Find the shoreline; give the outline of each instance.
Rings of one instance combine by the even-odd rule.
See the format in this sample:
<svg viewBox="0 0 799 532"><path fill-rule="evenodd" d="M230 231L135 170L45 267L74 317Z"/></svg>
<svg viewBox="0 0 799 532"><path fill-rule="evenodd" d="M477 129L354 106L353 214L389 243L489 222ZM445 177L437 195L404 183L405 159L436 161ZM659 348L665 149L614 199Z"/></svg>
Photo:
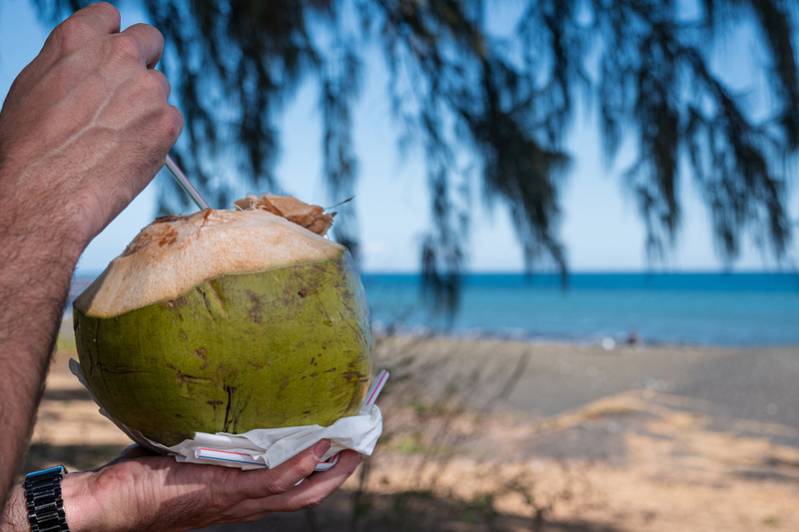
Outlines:
<svg viewBox="0 0 799 532"><path fill-rule="evenodd" d="M799 349L799 343L795 344L761 343L725 344L694 342L679 342L667 340L651 339L640 339L630 343L623 335L593 336L589 337L583 336L552 335L526 332L510 332L475 330L455 331L445 332L418 327L396 328L391 334L386 334L387 327L373 326L373 332L375 336L426 338L434 338L458 340L525 342L534 345L570 345L603 347L607 339L612 340L613 344L608 350L625 347L689 348L730 349Z"/></svg>
<svg viewBox="0 0 799 532"><path fill-rule="evenodd" d="M388 334L388 328L377 324L372 324L373 335L377 338L404 338L464 341L486 341L521 342L533 345L569 345L581 347L598 347L610 352L617 349L655 348L729 350L786 349L799 349L799 344L770 344L766 343L738 344L720 344L693 342L680 342L653 340L642 338L633 343L628 342L622 335L597 337L562 336L520 332L516 333L497 331L452 331L446 332L418 327L396 327ZM71 334L72 324L72 311L70 305L63 312L60 334ZM613 344L606 344L608 339L612 340Z"/></svg>

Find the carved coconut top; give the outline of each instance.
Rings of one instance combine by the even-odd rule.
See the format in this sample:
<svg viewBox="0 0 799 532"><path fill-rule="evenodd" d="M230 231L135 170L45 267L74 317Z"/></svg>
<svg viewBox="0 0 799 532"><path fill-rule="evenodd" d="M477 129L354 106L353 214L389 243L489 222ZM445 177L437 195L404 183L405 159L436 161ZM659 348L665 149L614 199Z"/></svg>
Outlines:
<svg viewBox="0 0 799 532"><path fill-rule="evenodd" d="M187 216L171 216L159 218L142 230L119 257L115 258L106 269L75 301L75 307L85 314L96 317L113 317L158 302L176 298L203 282L227 274L253 273L289 266L296 263L321 261L337 256L345 248L321 236L332 223L332 215L324 213L320 207L305 204L296 200L288 201L275 196L264 196L265 202L251 196L236 203L239 210L206 210ZM279 207L298 219L298 223L279 215L284 213Z"/></svg>

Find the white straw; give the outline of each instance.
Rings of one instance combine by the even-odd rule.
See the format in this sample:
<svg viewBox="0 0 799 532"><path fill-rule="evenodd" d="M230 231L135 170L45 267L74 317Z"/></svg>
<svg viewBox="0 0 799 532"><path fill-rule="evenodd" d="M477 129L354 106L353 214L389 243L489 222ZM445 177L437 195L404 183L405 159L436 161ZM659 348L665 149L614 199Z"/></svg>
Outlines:
<svg viewBox="0 0 799 532"><path fill-rule="evenodd" d="M169 155L167 155L165 165L171 173L180 187L184 190L201 210L209 209L210 206L200 193L193 185L185 174L172 159Z"/></svg>

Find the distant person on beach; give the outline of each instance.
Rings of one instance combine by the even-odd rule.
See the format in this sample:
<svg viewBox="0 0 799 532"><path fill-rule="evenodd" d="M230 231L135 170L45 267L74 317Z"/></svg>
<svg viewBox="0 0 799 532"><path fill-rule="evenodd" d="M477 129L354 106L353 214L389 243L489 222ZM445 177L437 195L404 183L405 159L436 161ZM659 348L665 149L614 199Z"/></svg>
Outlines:
<svg viewBox="0 0 799 532"><path fill-rule="evenodd" d="M273 470L243 471L219 467L176 463L170 456L126 456L96 471L68 474L46 471L15 486L33 425L73 270L84 247L153 179L183 126L179 111L167 103L169 84L155 68L163 49L163 36L153 27L139 23L120 32L120 14L111 4L99 3L80 10L53 30L37 57L18 76L7 95L0 116L0 420L0 499L4 507L0 531L27 530L59 530L159 530L199 528L213 523L254 520L270 512L295 510L317 503L339 487L360 463L358 454L343 452L337 466L325 473L311 474L330 444L324 440Z"/></svg>

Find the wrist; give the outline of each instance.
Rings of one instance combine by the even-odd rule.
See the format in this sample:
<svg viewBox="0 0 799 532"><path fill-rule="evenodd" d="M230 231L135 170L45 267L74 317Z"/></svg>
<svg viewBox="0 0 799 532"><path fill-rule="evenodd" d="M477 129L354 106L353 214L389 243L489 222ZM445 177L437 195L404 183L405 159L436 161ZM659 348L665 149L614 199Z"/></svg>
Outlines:
<svg viewBox="0 0 799 532"><path fill-rule="evenodd" d="M71 532L82 532L107 530L102 521L103 513L93 493L92 485L94 473L88 472L67 474L62 481L61 490L66 520Z"/></svg>
<svg viewBox="0 0 799 532"><path fill-rule="evenodd" d="M63 262L68 266L74 266L83 250L92 237L79 221L79 213L68 205L52 205L29 196L34 193L23 190L9 191L0 186L0 237L6 246L10 245L22 256L35 260L40 258L52 262ZM0 185L2 185L4 177L0 174Z"/></svg>
<svg viewBox="0 0 799 532"><path fill-rule="evenodd" d="M150 529L155 521L153 512L160 508L157 504L146 502L152 500L152 482L143 482L140 469L134 464L124 461L117 464L111 464L94 471L71 474L67 475L62 482L62 495L67 522L71 532L109 532Z"/></svg>
<svg viewBox="0 0 799 532"><path fill-rule="evenodd" d="M90 477L93 473L72 473L64 476L61 482L61 496L67 523L71 532L98 531L105 530L99 519L102 515L98 512L97 504L92 495L90 488ZM0 532L30 532L30 526L27 514L26 497L24 488L20 485L15 485L8 498L0 522Z"/></svg>

